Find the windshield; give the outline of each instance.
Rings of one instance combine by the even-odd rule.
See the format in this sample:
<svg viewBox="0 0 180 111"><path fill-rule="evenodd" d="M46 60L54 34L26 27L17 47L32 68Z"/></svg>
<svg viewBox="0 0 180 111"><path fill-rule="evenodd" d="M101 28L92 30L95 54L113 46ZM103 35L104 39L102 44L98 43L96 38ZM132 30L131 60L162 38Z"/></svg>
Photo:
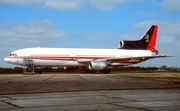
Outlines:
<svg viewBox="0 0 180 111"><path fill-rule="evenodd" d="M8 56L17 56L17 54L13 53L12 53Z"/></svg>

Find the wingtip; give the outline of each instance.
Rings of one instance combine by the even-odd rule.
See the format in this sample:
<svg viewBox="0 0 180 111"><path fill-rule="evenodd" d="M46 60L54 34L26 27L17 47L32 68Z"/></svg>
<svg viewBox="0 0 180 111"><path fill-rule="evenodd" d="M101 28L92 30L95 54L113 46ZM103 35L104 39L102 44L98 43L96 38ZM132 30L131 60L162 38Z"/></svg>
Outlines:
<svg viewBox="0 0 180 111"><path fill-rule="evenodd" d="M168 55L162 54L157 56L162 57L174 57L176 56L170 55Z"/></svg>

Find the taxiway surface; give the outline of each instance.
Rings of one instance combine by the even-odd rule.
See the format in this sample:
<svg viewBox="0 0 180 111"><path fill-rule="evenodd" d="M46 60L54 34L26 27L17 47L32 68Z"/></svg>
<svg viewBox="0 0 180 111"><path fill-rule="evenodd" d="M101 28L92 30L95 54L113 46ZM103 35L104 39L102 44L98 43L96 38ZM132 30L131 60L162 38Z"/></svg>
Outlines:
<svg viewBox="0 0 180 111"><path fill-rule="evenodd" d="M27 111L34 110L63 110L76 111L93 110L97 111L112 110L143 110L147 111L156 110L180 110L180 85L166 82L150 80L134 78L132 78L119 74L63 74L53 74L31 75L26 75L17 74L9 75L0 75L0 110L8 110L6 111L17 110Z"/></svg>

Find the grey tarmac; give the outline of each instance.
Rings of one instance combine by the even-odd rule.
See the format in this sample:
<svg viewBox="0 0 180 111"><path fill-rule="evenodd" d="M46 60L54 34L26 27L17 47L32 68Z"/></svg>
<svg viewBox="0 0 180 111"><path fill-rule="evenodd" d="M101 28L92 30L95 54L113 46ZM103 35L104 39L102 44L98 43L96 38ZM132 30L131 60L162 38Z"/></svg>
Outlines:
<svg viewBox="0 0 180 111"><path fill-rule="evenodd" d="M36 110L41 111L58 110L71 111L110 111L127 111L131 110L136 111L157 111L155 110L167 111L171 110L176 111L180 111L180 84L174 84L167 82L143 79L133 78L126 76L123 74L86 74L80 73L78 74L50 74L32 75L10 74L6 74L0 75L0 110L4 111L29 111Z"/></svg>

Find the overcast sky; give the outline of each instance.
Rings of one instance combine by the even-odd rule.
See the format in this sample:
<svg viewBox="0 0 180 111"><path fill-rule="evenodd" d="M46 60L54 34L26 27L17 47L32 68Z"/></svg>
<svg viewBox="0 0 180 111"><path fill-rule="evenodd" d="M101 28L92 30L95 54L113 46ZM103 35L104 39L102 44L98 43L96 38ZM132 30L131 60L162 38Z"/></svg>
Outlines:
<svg viewBox="0 0 180 111"><path fill-rule="evenodd" d="M1 46L0 55L0 67L16 67L16 66L5 63L3 59L13 51L21 48L34 47L62 47L85 48L118 48L120 40L133 40L140 39L145 32L150 26L154 24L159 26L159 30L158 35L157 44L156 48L158 49L160 54L174 55L175 57L150 60L143 63L137 64L140 66L160 66L165 65L169 67L180 67L180 0L0 0L0 48Z"/></svg>

